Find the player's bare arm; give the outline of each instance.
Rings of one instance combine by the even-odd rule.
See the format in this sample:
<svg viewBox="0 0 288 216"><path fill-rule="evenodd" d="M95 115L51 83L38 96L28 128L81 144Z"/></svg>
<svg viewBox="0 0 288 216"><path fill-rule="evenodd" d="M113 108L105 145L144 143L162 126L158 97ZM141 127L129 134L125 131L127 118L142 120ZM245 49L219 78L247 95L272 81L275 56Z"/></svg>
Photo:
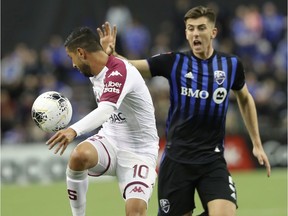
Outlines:
<svg viewBox="0 0 288 216"><path fill-rule="evenodd" d="M49 150L51 150L57 143L58 145L54 152L56 155L61 149L60 155L63 155L68 145L73 141L77 134L76 133L72 128L68 128L59 131L52 136L46 143L49 147Z"/></svg>
<svg viewBox="0 0 288 216"><path fill-rule="evenodd" d="M257 158L260 165L265 165L267 172L267 173L268 178L271 174L271 169L269 161L267 156L263 148L259 133L258 124L257 114L255 105L254 100L252 96L249 92L247 86L245 85L242 89L238 91L234 91L238 104L241 114L253 144L253 155Z"/></svg>
<svg viewBox="0 0 288 216"><path fill-rule="evenodd" d="M117 57L127 60L124 56L122 56L117 53L115 49L116 45L117 28L118 27L114 25L112 28L109 22L105 22L102 26L101 28L97 28L97 31L100 38L100 42L103 48L108 55L112 54ZM145 59L141 59L143 60L128 60L128 61L138 69L143 77L145 78L149 78L152 76L151 75L148 63Z"/></svg>
<svg viewBox="0 0 288 216"><path fill-rule="evenodd" d="M129 60L129 62L137 68L140 72L142 76L142 77L146 78L150 78L151 77L151 73L149 68L149 64L148 64L147 60L143 59L141 60Z"/></svg>

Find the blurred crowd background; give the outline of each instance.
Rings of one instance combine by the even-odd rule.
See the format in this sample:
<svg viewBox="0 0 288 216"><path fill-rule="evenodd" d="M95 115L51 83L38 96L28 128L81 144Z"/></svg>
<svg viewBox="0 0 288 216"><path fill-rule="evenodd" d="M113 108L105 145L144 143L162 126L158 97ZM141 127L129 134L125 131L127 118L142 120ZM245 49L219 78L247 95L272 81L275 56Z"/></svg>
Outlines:
<svg viewBox="0 0 288 216"><path fill-rule="evenodd" d="M287 145L287 4L286 0L268 1L244 1L240 3L221 1L192 1L186 0L164 1L132 1L127 0L93 1L86 0L80 1L55 0L43 1L30 0L26 1L14 0L3 0L1 9L2 13L1 52L1 145L7 145L43 142L50 136L37 128L31 118L31 107L34 100L40 93L51 90L59 91L68 97L73 105L73 123L96 107L89 80L72 68L71 60L67 58L63 44L66 37L73 28L82 25L87 25L95 29L107 20L118 26L117 52L131 59L145 58L158 53L176 50L184 50L188 48L185 37L183 15L192 7L200 4L214 8L218 15L217 27L219 32L214 42L217 50L236 54L241 58L246 69L246 78L248 86L255 100L258 112L260 131L263 142L274 141L278 142L282 145ZM169 88L166 80L161 78L154 78L146 81L154 101L159 135L163 138L166 118L169 105ZM235 134L248 137L236 103L231 93L231 101L227 119L227 134Z"/></svg>

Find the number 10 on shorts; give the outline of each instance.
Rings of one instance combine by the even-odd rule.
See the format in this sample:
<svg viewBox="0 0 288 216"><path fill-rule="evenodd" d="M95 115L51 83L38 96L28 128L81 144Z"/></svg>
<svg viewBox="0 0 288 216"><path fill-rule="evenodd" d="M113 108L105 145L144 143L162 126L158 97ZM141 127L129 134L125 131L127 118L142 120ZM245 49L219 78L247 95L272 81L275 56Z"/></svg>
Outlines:
<svg viewBox="0 0 288 216"><path fill-rule="evenodd" d="M133 174L133 178L135 178L139 177L143 179L147 179L149 171L149 167L145 165L139 165L137 164L133 166L134 171Z"/></svg>

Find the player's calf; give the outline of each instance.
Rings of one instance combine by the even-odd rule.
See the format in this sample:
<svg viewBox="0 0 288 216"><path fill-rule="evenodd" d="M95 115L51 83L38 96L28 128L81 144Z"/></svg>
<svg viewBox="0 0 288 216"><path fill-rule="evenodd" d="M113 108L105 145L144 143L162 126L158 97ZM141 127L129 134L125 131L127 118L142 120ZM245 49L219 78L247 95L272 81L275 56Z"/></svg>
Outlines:
<svg viewBox="0 0 288 216"><path fill-rule="evenodd" d="M126 216L146 216L147 206L146 202L144 200L136 198L131 198L126 201L126 207L125 205L126 212Z"/></svg>

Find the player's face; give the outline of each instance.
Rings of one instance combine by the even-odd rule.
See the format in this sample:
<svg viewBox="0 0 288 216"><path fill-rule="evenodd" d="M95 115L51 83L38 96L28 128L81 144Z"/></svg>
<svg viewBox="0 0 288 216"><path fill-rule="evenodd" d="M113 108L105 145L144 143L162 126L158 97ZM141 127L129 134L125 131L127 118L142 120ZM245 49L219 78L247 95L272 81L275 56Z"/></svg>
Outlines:
<svg viewBox="0 0 288 216"><path fill-rule="evenodd" d="M95 75L92 74L91 67L89 65L82 62L83 63L81 63L76 66L75 64L74 67L77 68L84 76L88 77L91 77Z"/></svg>
<svg viewBox="0 0 288 216"><path fill-rule="evenodd" d="M68 55L71 59L72 61L73 67L79 70L83 75L87 77L91 77L95 75L92 74L91 66L84 62L81 51L76 53L70 52L66 49L66 51Z"/></svg>
<svg viewBox="0 0 288 216"><path fill-rule="evenodd" d="M217 31L218 30L214 27L213 23L209 22L207 18L205 17L199 17L201 18L193 19L189 18L191 19L186 20L186 30L185 28L186 37L193 52L197 57L204 59L209 58L213 51L212 43L212 39L216 37Z"/></svg>

